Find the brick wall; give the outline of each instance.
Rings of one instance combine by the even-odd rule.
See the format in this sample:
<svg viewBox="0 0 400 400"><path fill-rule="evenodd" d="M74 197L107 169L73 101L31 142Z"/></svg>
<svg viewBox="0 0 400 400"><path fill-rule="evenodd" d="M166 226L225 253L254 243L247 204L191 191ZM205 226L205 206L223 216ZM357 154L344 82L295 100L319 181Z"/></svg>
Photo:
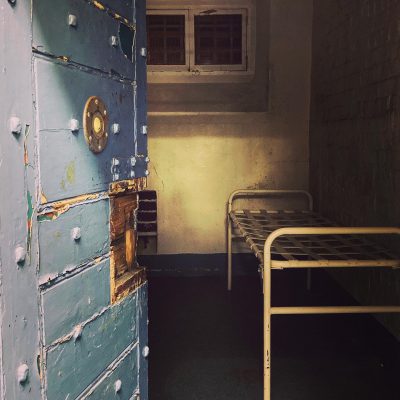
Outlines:
<svg viewBox="0 0 400 400"><path fill-rule="evenodd" d="M400 0L314 0L312 87L310 141L310 183L319 211L343 224L358 225L400 225L400 16ZM336 277L362 302L387 302L400 304L400 273L395 274L391 271L377 272L339 272ZM381 318L395 335L400 338L400 318L393 316ZM399 241L393 241L391 245L400 249Z"/></svg>

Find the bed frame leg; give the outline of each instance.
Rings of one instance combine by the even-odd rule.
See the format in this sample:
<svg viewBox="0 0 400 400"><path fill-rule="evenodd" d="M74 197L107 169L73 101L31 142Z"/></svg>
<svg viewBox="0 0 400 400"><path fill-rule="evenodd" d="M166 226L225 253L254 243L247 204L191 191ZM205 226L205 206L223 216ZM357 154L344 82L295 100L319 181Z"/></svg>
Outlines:
<svg viewBox="0 0 400 400"><path fill-rule="evenodd" d="M270 333L271 323L271 315L265 315L264 320L264 329L265 331L264 344L264 395L263 400L271 400L271 358L270 360L271 352L271 337Z"/></svg>
<svg viewBox="0 0 400 400"><path fill-rule="evenodd" d="M269 265L266 269L267 273L264 277L264 343L264 400L271 400L271 276L270 269Z"/></svg>
<svg viewBox="0 0 400 400"><path fill-rule="evenodd" d="M227 287L229 291L232 289L232 230L231 221L228 213L227 230L227 248L228 266L228 270L227 272L228 276Z"/></svg>

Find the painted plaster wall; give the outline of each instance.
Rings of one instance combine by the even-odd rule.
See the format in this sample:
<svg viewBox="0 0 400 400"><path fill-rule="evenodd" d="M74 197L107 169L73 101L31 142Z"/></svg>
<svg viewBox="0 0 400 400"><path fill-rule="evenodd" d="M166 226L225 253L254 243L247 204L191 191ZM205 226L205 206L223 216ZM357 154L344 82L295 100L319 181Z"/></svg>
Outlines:
<svg viewBox="0 0 400 400"><path fill-rule="evenodd" d="M312 1L271 0L269 8L265 6L268 2L257 2L257 39L256 72L252 82L236 84L149 84L149 153L151 157L149 187L158 191L158 254L198 253L225 253L225 212L227 199L231 191L240 188L308 188L308 132L311 53Z"/></svg>
<svg viewBox="0 0 400 400"><path fill-rule="evenodd" d="M400 108L398 99L400 87L400 32L398 28L399 3L388 0L378 2L370 0L362 1L316 0L314 4L314 28L310 146L311 165L310 170L311 187L320 211L343 224L358 225L398 225L400 218L399 198L400 194ZM397 304L400 293L400 274L392 271L345 271L334 275L363 303ZM392 315L384 318L385 322L400 339L400 318ZM398 241L392 244L397 250L400 246Z"/></svg>

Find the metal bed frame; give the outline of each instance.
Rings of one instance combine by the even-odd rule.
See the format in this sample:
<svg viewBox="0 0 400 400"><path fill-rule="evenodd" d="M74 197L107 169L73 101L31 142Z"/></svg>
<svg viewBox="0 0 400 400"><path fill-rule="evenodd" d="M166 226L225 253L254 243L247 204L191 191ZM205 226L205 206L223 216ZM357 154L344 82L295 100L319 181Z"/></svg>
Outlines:
<svg viewBox="0 0 400 400"><path fill-rule="evenodd" d="M400 261L398 257L367 238L368 235L400 235L400 227L341 227L313 212L313 198L308 192L300 190L235 190L228 199L227 228L228 266L228 290L232 289L232 239L243 237L260 262L260 273L262 278L264 301L264 400L271 400L271 315L318 314L351 314L374 313L400 313L400 306L358 306L290 307L273 307L271 303L271 269L300 268L330 268L334 267L349 268L361 267L400 268ZM270 198L274 196L305 196L308 202L308 210L233 210L233 202L239 198ZM240 233L235 234L235 227Z"/></svg>

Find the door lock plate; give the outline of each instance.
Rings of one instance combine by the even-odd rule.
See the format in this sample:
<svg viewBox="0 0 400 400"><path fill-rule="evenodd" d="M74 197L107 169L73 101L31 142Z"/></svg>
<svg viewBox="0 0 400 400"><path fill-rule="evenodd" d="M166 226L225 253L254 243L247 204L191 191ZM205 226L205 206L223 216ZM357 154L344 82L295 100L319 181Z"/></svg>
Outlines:
<svg viewBox="0 0 400 400"><path fill-rule="evenodd" d="M108 139L108 122L109 120L107 107L106 106L102 99L96 96L91 96L87 101L84 108L83 119L84 136L90 150L95 153L100 153L105 149Z"/></svg>

